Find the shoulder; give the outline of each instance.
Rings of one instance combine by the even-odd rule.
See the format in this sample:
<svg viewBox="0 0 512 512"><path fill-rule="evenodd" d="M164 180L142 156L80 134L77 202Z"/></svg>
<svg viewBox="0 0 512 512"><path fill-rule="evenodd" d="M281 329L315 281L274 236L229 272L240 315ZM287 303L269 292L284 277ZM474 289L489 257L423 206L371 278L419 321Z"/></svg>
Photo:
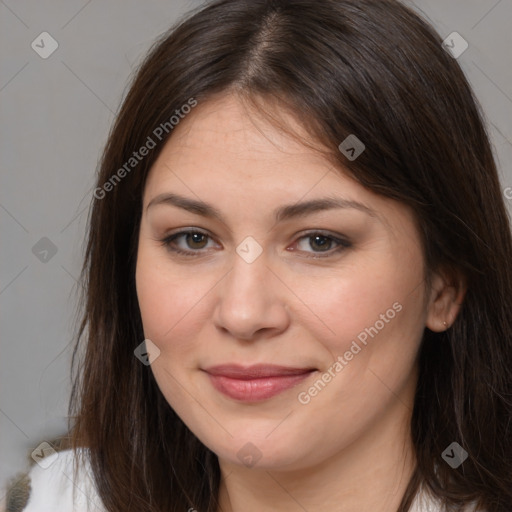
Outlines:
<svg viewBox="0 0 512 512"><path fill-rule="evenodd" d="M447 510L441 504L439 500L423 487L422 487L416 496L411 507L409 512L443 512ZM468 505L462 510L459 512L486 512L479 509L477 509L475 503Z"/></svg>
<svg viewBox="0 0 512 512"><path fill-rule="evenodd" d="M9 512L44 512L51 510L62 512L86 512L91 511L104 512L105 510L95 489L86 451L81 452L79 469L75 479L73 472L74 463L76 454L73 450L67 449L41 458L28 472L19 474L11 480L5 498L4 511Z"/></svg>

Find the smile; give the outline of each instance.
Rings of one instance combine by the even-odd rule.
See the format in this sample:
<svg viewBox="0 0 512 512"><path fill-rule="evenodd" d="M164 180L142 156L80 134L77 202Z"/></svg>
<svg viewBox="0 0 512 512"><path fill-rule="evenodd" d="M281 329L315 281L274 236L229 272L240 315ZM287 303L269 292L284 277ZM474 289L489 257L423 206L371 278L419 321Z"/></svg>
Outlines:
<svg viewBox="0 0 512 512"><path fill-rule="evenodd" d="M214 388L225 395L232 399L245 402L255 402L269 399L295 386L311 375L316 370L311 368L294 368L271 365L258 365L247 367L236 365L222 365L209 368L205 370Z"/></svg>

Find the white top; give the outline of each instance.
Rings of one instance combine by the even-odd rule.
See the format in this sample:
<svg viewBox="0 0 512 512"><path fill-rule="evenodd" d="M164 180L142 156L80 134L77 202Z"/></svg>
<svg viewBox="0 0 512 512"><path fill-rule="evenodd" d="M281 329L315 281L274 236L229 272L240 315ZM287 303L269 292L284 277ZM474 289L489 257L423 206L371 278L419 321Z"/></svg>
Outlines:
<svg viewBox="0 0 512 512"><path fill-rule="evenodd" d="M11 509L6 507L6 512L16 512L20 511L27 512L46 512L50 511L61 512L107 512L95 489L92 476L92 472L87 458L85 457L86 465L79 467L79 473L75 482L73 480L73 469L74 455L72 449L53 453L41 459L27 472L30 480L30 492L27 503L24 508L15 507Z"/></svg>
<svg viewBox="0 0 512 512"><path fill-rule="evenodd" d="M61 512L107 512L97 494L93 483L92 472L86 457L85 468L81 467L78 475L77 482L73 482L73 451L70 449L59 452L55 452L39 461L39 463L33 466L28 473L30 480L30 494L25 508L16 508L6 509L7 511L40 512L56 511ZM426 493L419 493L416 498L409 512L440 512L440 507ZM474 507L469 507L466 512L471 512ZM73 488L76 492L73 497Z"/></svg>

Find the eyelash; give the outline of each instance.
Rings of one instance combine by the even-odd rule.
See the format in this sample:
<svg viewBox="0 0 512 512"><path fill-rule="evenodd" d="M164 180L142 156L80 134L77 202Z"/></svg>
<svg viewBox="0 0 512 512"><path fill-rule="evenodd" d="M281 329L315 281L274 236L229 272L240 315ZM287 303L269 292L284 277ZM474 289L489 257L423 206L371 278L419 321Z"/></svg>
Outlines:
<svg viewBox="0 0 512 512"><path fill-rule="evenodd" d="M299 237L297 241L304 239L311 238L315 236L320 236L338 244L338 247L333 250L325 251L320 251L314 252L315 256L306 256L314 259L330 257L352 246L350 241L335 237L331 234L326 233L320 230L321 231L312 231ZM187 251L173 246L172 243L178 238L186 235L195 234L199 234L211 239L211 237L206 233L197 229L192 229L188 230L184 230L170 235L160 240L162 246L166 247L168 250L180 255L188 257L197 257L203 254L201 250L193 251Z"/></svg>

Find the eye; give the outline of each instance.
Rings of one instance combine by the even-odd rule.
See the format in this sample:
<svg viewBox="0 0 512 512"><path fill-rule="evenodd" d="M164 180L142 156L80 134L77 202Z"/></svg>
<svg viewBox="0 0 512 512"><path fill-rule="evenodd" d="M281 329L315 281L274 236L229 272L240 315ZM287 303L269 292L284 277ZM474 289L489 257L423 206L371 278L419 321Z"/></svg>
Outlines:
<svg viewBox="0 0 512 512"><path fill-rule="evenodd" d="M200 250L209 248L208 245L208 241L212 238L207 234L201 231L194 229L196 230L184 230L166 237L159 241L169 250L175 253L193 257L202 254Z"/></svg>
<svg viewBox="0 0 512 512"><path fill-rule="evenodd" d="M299 238L292 247L287 250L312 254L305 257L318 258L332 256L337 253L352 246L349 241L320 231L315 231L307 234ZM205 232L195 229L181 231L170 235L160 240L161 244L173 253L185 256L192 257L200 256L206 252L206 250L213 247L208 245L209 241L213 242L212 238Z"/></svg>
<svg viewBox="0 0 512 512"><path fill-rule="evenodd" d="M352 246L352 244L347 240L339 238L327 233L321 232L311 232L298 239L296 243L300 251L316 254L312 256L306 256L315 258L331 256L339 252ZM292 251L297 250L294 248L288 249ZM311 252L308 248L313 249Z"/></svg>

